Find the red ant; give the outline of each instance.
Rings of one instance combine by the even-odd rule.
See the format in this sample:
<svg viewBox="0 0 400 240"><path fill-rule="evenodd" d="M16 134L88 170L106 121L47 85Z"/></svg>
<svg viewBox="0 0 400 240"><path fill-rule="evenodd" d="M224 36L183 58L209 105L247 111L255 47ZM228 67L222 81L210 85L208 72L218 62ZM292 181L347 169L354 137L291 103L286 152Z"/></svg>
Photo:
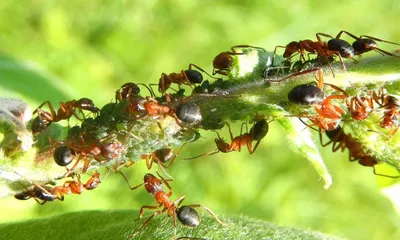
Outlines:
<svg viewBox="0 0 400 240"><path fill-rule="evenodd" d="M268 122L264 119L256 121L252 127L249 132L247 122L242 124L241 127L240 135L234 138L229 124L227 124L231 140L231 144L227 143L224 139L220 137L219 133L215 131L218 137L214 139L215 143L216 143L217 149L212 152L202 154L198 156L184 159L189 160L197 158L202 156L215 154L219 152L228 153L234 151L241 152L241 146L246 145L248 150L250 154L254 153L262 139L265 137L268 132L269 128ZM242 134L244 124L246 127L246 133ZM252 141L257 141L253 149Z"/></svg>
<svg viewBox="0 0 400 240"><path fill-rule="evenodd" d="M384 114L381 121L380 125L381 127L386 129L390 129L390 137L394 135L397 131L399 127L398 117L400 116L400 103L398 98L394 96L386 94L382 88L381 90L377 91L371 92L371 96L374 101L382 108L384 109Z"/></svg>
<svg viewBox="0 0 400 240"><path fill-rule="evenodd" d="M155 177L154 175L149 173L144 176L144 182L134 187L131 186L128 180L122 172L120 173L128 183L130 189L134 190L144 185L148 193L151 194L159 205L155 206L143 206L140 208L138 220L142 218L145 209L159 209L144 221L140 228L136 230L130 238L134 238L148 223L154 216L167 212L167 216L171 217L172 215L175 232L175 238L176 236L176 221L177 215L181 216L177 219L183 224L187 226L195 226L190 221L186 221L182 215L182 211L180 210L180 206L185 198L185 195L182 196L175 201L171 201L170 198L172 194L172 190L168 182L172 179L164 179L158 174L159 178ZM200 207L204 209L212 216L221 224L223 223L211 210L204 206L200 204L192 204L185 207L196 208ZM165 184L169 190L167 194L163 189L163 184ZM193 213L189 211L188 215L193 215Z"/></svg>
<svg viewBox="0 0 400 240"><path fill-rule="evenodd" d="M337 35L335 39L340 39L341 35L344 33L353 38L357 40L353 42L352 46L354 49L354 55L360 55L366 52L373 50L385 55L388 55L394 57L400 57L400 56L398 56L383 50L377 47L377 43L375 41L383 42L396 45L400 45L400 44L397 43L384 40L378 38L365 35L358 37L353 34L346 31L342 30Z"/></svg>
<svg viewBox="0 0 400 240"><path fill-rule="evenodd" d="M171 83L176 83L179 87L182 83L183 84L189 85L191 87L192 84L200 83L204 80L202 75L199 71L200 71L204 73L213 78L211 75L204 70L198 66L194 64L189 64L188 70L181 70L181 72L177 73L169 73L171 74L162 73L160 78L159 81L158 88L160 93L164 94L166 90L170 87ZM197 69L200 70L198 71L191 68L193 68L193 67Z"/></svg>
<svg viewBox="0 0 400 240"><path fill-rule="evenodd" d="M254 46L246 45L238 45L231 47L231 51L222 52L215 57L213 61L213 75L219 74L227 76L232 69L234 61L234 56L239 55L246 55L242 52L239 52L236 50L241 49L246 49L251 48L260 50L264 52L266 52L267 51L263 48Z"/></svg>
<svg viewBox="0 0 400 240"><path fill-rule="evenodd" d="M84 184L80 181L80 177L78 174L78 180L71 180L67 181L61 186L51 187L47 185L42 185L33 184L34 188L18 194L14 195L15 198L19 200L26 200L32 198L41 205L45 204L47 202L52 201L59 200L63 201L65 194L81 194L84 190L84 189L88 190L92 190L96 188L101 181L100 180L99 173L96 171L88 181Z"/></svg>
<svg viewBox="0 0 400 240"><path fill-rule="evenodd" d="M356 96L346 100L346 104L350 113L352 118L355 120L363 120L367 118L374 108L373 101L373 99L368 97L362 97Z"/></svg>
<svg viewBox="0 0 400 240"><path fill-rule="evenodd" d="M135 98L140 97L138 98L142 98L139 96L140 90L139 85L146 87L149 92L153 97L154 95L154 93L147 85L140 83L137 84L132 82L128 82L124 84L123 84L120 89L119 89L115 92L115 96L116 102L120 102L124 100L129 100L134 97Z"/></svg>
<svg viewBox="0 0 400 240"><path fill-rule="evenodd" d="M274 50L274 56L275 56L277 48L285 48L285 53L284 51L283 57L289 60L292 58L294 53L300 53L300 58L303 62L307 62L304 56L306 51L312 54L317 54L317 58L321 57L325 59L329 65L334 77L334 73L331 66L329 58L334 55L338 56L341 64L344 70L347 70L343 62L342 57L347 58L352 58L354 54L354 50L352 46L347 42L341 39L335 39L330 35L322 33L316 33L317 41L308 40L293 41L285 46L276 46ZM328 42L322 41L321 36L332 38ZM274 64L274 58L271 63Z"/></svg>
<svg viewBox="0 0 400 240"><path fill-rule="evenodd" d="M53 122L57 122L61 120L68 119L73 115L78 119L82 120L75 111L77 108L83 115L83 110L87 110L93 113L97 114L100 110L94 105L93 101L87 98L80 98L82 99L63 102L60 103L60 107L56 112L54 108L51 103L47 101L41 104L32 114L38 113L38 117L33 120L32 127L32 132L37 133L43 131L49 125ZM41 108L47 103L50 111L50 113L45 111Z"/></svg>
<svg viewBox="0 0 400 240"><path fill-rule="evenodd" d="M332 104L331 101L337 99L345 99L349 97L348 93L342 89L334 85L326 83L325 84L338 91L342 93L341 95L336 94L325 97L323 91L322 91L324 83L323 78L323 73L322 69L318 68L318 75L317 79L318 83L317 87L313 85L305 84L299 85L294 88L288 93L288 97L289 101L294 103L301 104L310 104L314 105L314 108L318 115L316 116L304 116L309 118L313 123L315 125L325 130L331 130L337 127L341 120L341 116L345 114L346 112L338 106ZM307 70L307 72L312 71L316 71L315 70ZM296 74L302 74L301 72Z"/></svg>
<svg viewBox="0 0 400 240"><path fill-rule="evenodd" d="M331 140L326 143L323 143L322 138L322 131L319 130L320 142L323 147L327 146L332 143L332 151L335 152L339 150L343 151L348 148L349 152L349 161L353 162L357 160L360 165L369 167L373 167L373 171L375 175L393 178L397 178L400 176L390 176L377 173L374 166L380 162L373 156L365 152L365 151L361 143L356 140L351 134L346 134L343 129L338 124L337 128L330 130L326 130L325 132L329 139Z"/></svg>

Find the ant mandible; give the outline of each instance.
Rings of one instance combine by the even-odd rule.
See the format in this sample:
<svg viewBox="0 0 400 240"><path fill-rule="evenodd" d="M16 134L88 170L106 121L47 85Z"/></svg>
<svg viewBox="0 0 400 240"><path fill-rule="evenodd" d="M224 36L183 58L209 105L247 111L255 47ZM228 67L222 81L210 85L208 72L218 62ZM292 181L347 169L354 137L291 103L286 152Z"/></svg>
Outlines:
<svg viewBox="0 0 400 240"><path fill-rule="evenodd" d="M341 120L341 116L345 114L346 112L338 106L332 104L331 101L337 99L339 100L348 98L349 96L347 92L340 88L332 84L324 83L323 78L323 70L319 68L311 71L318 71L318 78L317 76L318 85L316 86L308 84L304 84L296 86L288 93L288 97L289 101L298 104L305 104L314 105L314 108L317 113L317 116L299 116L309 118L313 123L315 125L325 130L331 130L336 128ZM343 94L336 94L325 97L323 91L322 91L324 84L329 86L334 89L342 93Z"/></svg>
<svg viewBox="0 0 400 240"><path fill-rule="evenodd" d="M84 117L83 110L86 110L96 114L98 114L100 110L94 105L93 101L87 98L82 98L78 100L73 100L65 102L60 102L60 107L56 112L54 108L51 103L47 101L41 104L32 114L38 113L38 116L34 120L32 124L32 132L37 133L43 131L49 125L53 122L57 122L61 120L68 119L73 115L78 119L82 120L75 111L77 108ZM46 104L47 104L49 108L50 112L45 111L41 108Z"/></svg>
<svg viewBox="0 0 400 240"><path fill-rule="evenodd" d="M227 125L230 136L231 142L230 144L226 142L223 138L220 137L219 133L215 131L218 137L214 139L217 149L213 151L208 153L204 153L198 156L184 159L189 160L197 158L202 156L215 154L219 152L228 153L234 151L240 152L242 146L246 145L248 150L250 154L254 153L262 139L265 137L268 132L269 128L269 124L264 118L255 122L252 128L248 132L248 127L247 122L242 124L241 127L240 135L234 138L230 127L228 123ZM244 124L246 127L246 133L242 134ZM253 149L252 141L257 141Z"/></svg>
<svg viewBox="0 0 400 240"><path fill-rule="evenodd" d="M144 176L144 182L134 187L131 186L128 180L125 175L119 172L124 178L128 184L130 189L134 190L142 186L144 186L149 194L151 194L159 205L155 206L142 206L139 211L139 216L138 220L142 218L145 209L160 209L156 211L144 221L140 228L135 231L131 237L134 238L148 223L151 219L157 215L167 212L167 216L173 218L174 229L175 233L174 235L176 239L176 221L178 215L178 219L181 223L187 226L195 227L196 225L191 221L187 221L183 214L185 213L179 208L185 198L185 195L182 196L175 201L171 201L172 190L168 182L172 179L165 179L158 174L159 178L155 177L153 174L149 173ZM184 207L197 208L201 207L214 217L220 224L224 224L210 209L200 204L191 204ZM192 211L185 211L188 216L190 217L194 216ZM163 185L164 183L169 190L167 194L163 189Z"/></svg>
<svg viewBox="0 0 400 240"><path fill-rule="evenodd" d="M249 45L238 45L231 47L231 51L222 52L215 57L213 61L213 71L212 75L214 75L218 74L227 76L232 69L234 61L234 56L241 55L246 55L242 52L238 52L238 49L246 49L251 48L260 50L264 52L266 52L267 51L263 48Z"/></svg>
<svg viewBox="0 0 400 240"><path fill-rule="evenodd" d="M377 173L375 167L379 162L375 157L365 152L363 145L356 139L352 137L351 133L347 134L345 133L343 128L339 124L336 128L325 132L329 140L327 143L323 143L322 136L322 130L319 131L319 135L321 146L325 147L332 143L332 152L335 152L339 150L342 152L347 148L349 152L349 161L353 162L357 160L360 165L368 167L373 167L373 172L375 175L387 177L392 178L397 178L400 176L391 176Z"/></svg>

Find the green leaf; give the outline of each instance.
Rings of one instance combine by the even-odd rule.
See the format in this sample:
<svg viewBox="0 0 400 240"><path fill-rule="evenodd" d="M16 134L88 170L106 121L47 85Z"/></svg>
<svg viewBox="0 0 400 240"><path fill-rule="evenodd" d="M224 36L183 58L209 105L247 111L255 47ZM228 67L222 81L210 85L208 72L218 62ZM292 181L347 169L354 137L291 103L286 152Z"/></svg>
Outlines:
<svg viewBox="0 0 400 240"><path fill-rule="evenodd" d="M135 230L139 228L145 219L136 222L139 212L131 210L120 210L118 211L92 211L69 213L38 219L0 225L0 236L4 239L12 240L13 239L70 239L127 239ZM184 227L178 222L176 237L186 237L210 239L228 239L232 240L253 239L285 240L302 239L328 240L337 238L317 232L312 231L280 226L270 223L245 217L223 217L224 225L217 223L215 219L203 213L200 224L197 228L190 228ZM134 239L172 239L174 235L173 223L172 218L168 218L164 216L157 216L149 222L145 229L138 234Z"/></svg>

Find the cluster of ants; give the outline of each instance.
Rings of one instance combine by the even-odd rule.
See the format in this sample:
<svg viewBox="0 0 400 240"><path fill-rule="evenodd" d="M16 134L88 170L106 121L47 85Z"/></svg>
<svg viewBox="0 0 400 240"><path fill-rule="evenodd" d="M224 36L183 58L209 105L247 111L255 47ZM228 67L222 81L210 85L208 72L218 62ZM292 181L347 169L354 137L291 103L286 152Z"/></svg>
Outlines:
<svg viewBox="0 0 400 240"><path fill-rule="evenodd" d="M48 100L41 105L32 113L37 115L31 123L31 130L37 136L46 131L51 123L70 119L73 115L83 124L69 128L67 136L62 142L49 138L55 163L67 169L64 177L72 178L60 186L41 185L34 183L30 186L23 186L27 190L14 196L22 201L33 197L40 204L56 200L63 200L66 194L80 194L85 190L91 190L97 187L100 182L100 174L96 171L86 183L82 183L79 172L86 173L95 162L107 166L108 171L118 172L123 176L132 191L142 186L154 197L158 205L154 206L141 206L139 213L139 220L147 209L155 210L130 237L134 237L157 215L166 212L168 216L173 218L174 230L176 226L176 219L186 226L195 227L199 225L200 219L195 208L202 207L221 224L223 222L208 208L199 204L181 206L185 195L172 202L172 191L169 183L172 179L147 173L142 184L132 187L120 169L132 165L136 162L128 157L127 141L132 138L132 129L141 125L144 118L155 120L160 131L163 131L162 121L167 118L172 118L181 132L193 131L193 140L197 140L200 136L197 130L200 126L203 118L200 107L191 100L192 96L207 93L219 94L224 85L220 83L228 81L213 76L229 76L235 63L235 58L245 54L242 49L251 49L266 52L264 48L247 45L236 45L229 51L220 53L214 58L212 75L191 63L187 70L169 74L162 73L157 86L161 96L157 96L151 85L128 82L115 92L115 100L100 109L87 97L62 103L57 111ZM303 119L308 119L311 123L303 123L319 132L321 145L326 146L332 143L332 152L348 150L350 161L357 161L364 166L373 167L380 162L375 156L364 150L363 145L340 125L343 116L349 113L353 120L360 121L368 118L370 114L379 110L382 114L380 126L385 129L389 129L389 138L395 134L399 126L397 119L400 115L400 103L397 97L386 93L385 89L370 91L360 96L351 96L344 90L332 84L325 83L321 67L327 65L334 74L331 64L338 58L342 68L346 69L342 58L349 58L357 61L353 57L372 50L394 57L400 57L376 47L376 41L400 45L370 36L356 36L346 31L342 31L335 37L321 33L316 33L317 41L305 40L291 42L285 46L275 46L271 61L265 64L265 70L260 77L267 78L280 72L275 69L281 69L293 75L270 82L278 82L304 74L317 72L317 83L296 85L288 94L288 103L313 106L315 114L301 114L294 116ZM260 114L255 114L252 127L248 130L248 121L242 124L239 136L234 137L229 124L230 143L221 138L218 132L215 141L217 148L213 151L186 160L192 159L221 152L226 153L241 150L242 146L247 148L250 154L254 153L260 142L268 134L269 122ZM144 152L140 158L146 160L146 166L150 170L155 162L167 176L166 169L170 167L180 152L183 144L175 154L172 147L163 147L149 153ZM344 33L355 39L352 45L340 38ZM181 85L188 85L193 91L189 96L185 96L185 89L181 89ZM140 95L142 85L151 95L144 98ZM204 82L202 73L214 79L214 83ZM179 85L179 90L169 94L173 83ZM323 142L322 135L324 131L329 139L327 143ZM327 96L324 87L329 87L333 93ZM281 57L277 52L279 48L286 49ZM115 131L115 126L122 123L125 127ZM298 61L292 60L297 53L300 57ZM92 117L85 116L84 111L89 111ZM347 111L338 104L347 105ZM163 188L163 184L169 189L166 193ZM330 38L326 43L322 37ZM116 159L110 166L106 164ZM47 105L49 112L43 109ZM285 59L278 63L278 58Z"/></svg>

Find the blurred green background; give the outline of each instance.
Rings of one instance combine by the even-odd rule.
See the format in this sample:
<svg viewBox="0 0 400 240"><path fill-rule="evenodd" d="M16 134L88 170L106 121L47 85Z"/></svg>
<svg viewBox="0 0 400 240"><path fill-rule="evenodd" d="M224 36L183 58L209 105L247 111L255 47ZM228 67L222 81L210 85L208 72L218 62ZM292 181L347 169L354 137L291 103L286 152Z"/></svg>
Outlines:
<svg viewBox="0 0 400 240"><path fill-rule="evenodd" d="M58 101L90 97L99 107L111 101L115 91L125 82L157 83L161 73L176 72L187 68L189 63L194 63L211 72L213 57L237 44L251 44L271 50L277 45L284 45L294 40L315 39L315 33L320 32L334 35L341 30L347 30L357 35L365 34L393 41L400 42L400 29L398 25L400 6L397 1L314 1L310 0L296 1L190 1L186 0L110 1L104 0L72 1L20 1L2 0L0 4L0 96L23 98L34 107L48 99L57 105ZM334 179L332 187L326 191L312 166L298 154L289 150L283 129L276 123L272 123L270 132L253 156L246 153L219 154L190 161L181 161L186 157L191 157L215 148L213 140L215 133L203 132L200 140L185 147L178 159L168 171L176 180L171 183L174 191L173 199L186 194L186 203L202 203L220 215L245 215L284 225L311 229L350 239L400 239L400 220L389 200L381 193L371 169L347 161L347 152L331 154L330 148L322 149L324 157ZM64 202L55 202L40 206L34 201L18 201L11 197L0 199L0 222L28 219L70 211L78 211L86 209L115 209L138 208L143 205L153 205L155 200L143 190L130 191L120 175L111 174L95 191L88 191L79 196L67 196ZM146 169L143 162L124 171L135 185L141 182ZM234 133L238 133L239 123L235 123ZM28 68L28 72L19 72L19 68ZM388 49L393 47L381 44L383 48ZM223 134L228 136L225 128Z"/></svg>

